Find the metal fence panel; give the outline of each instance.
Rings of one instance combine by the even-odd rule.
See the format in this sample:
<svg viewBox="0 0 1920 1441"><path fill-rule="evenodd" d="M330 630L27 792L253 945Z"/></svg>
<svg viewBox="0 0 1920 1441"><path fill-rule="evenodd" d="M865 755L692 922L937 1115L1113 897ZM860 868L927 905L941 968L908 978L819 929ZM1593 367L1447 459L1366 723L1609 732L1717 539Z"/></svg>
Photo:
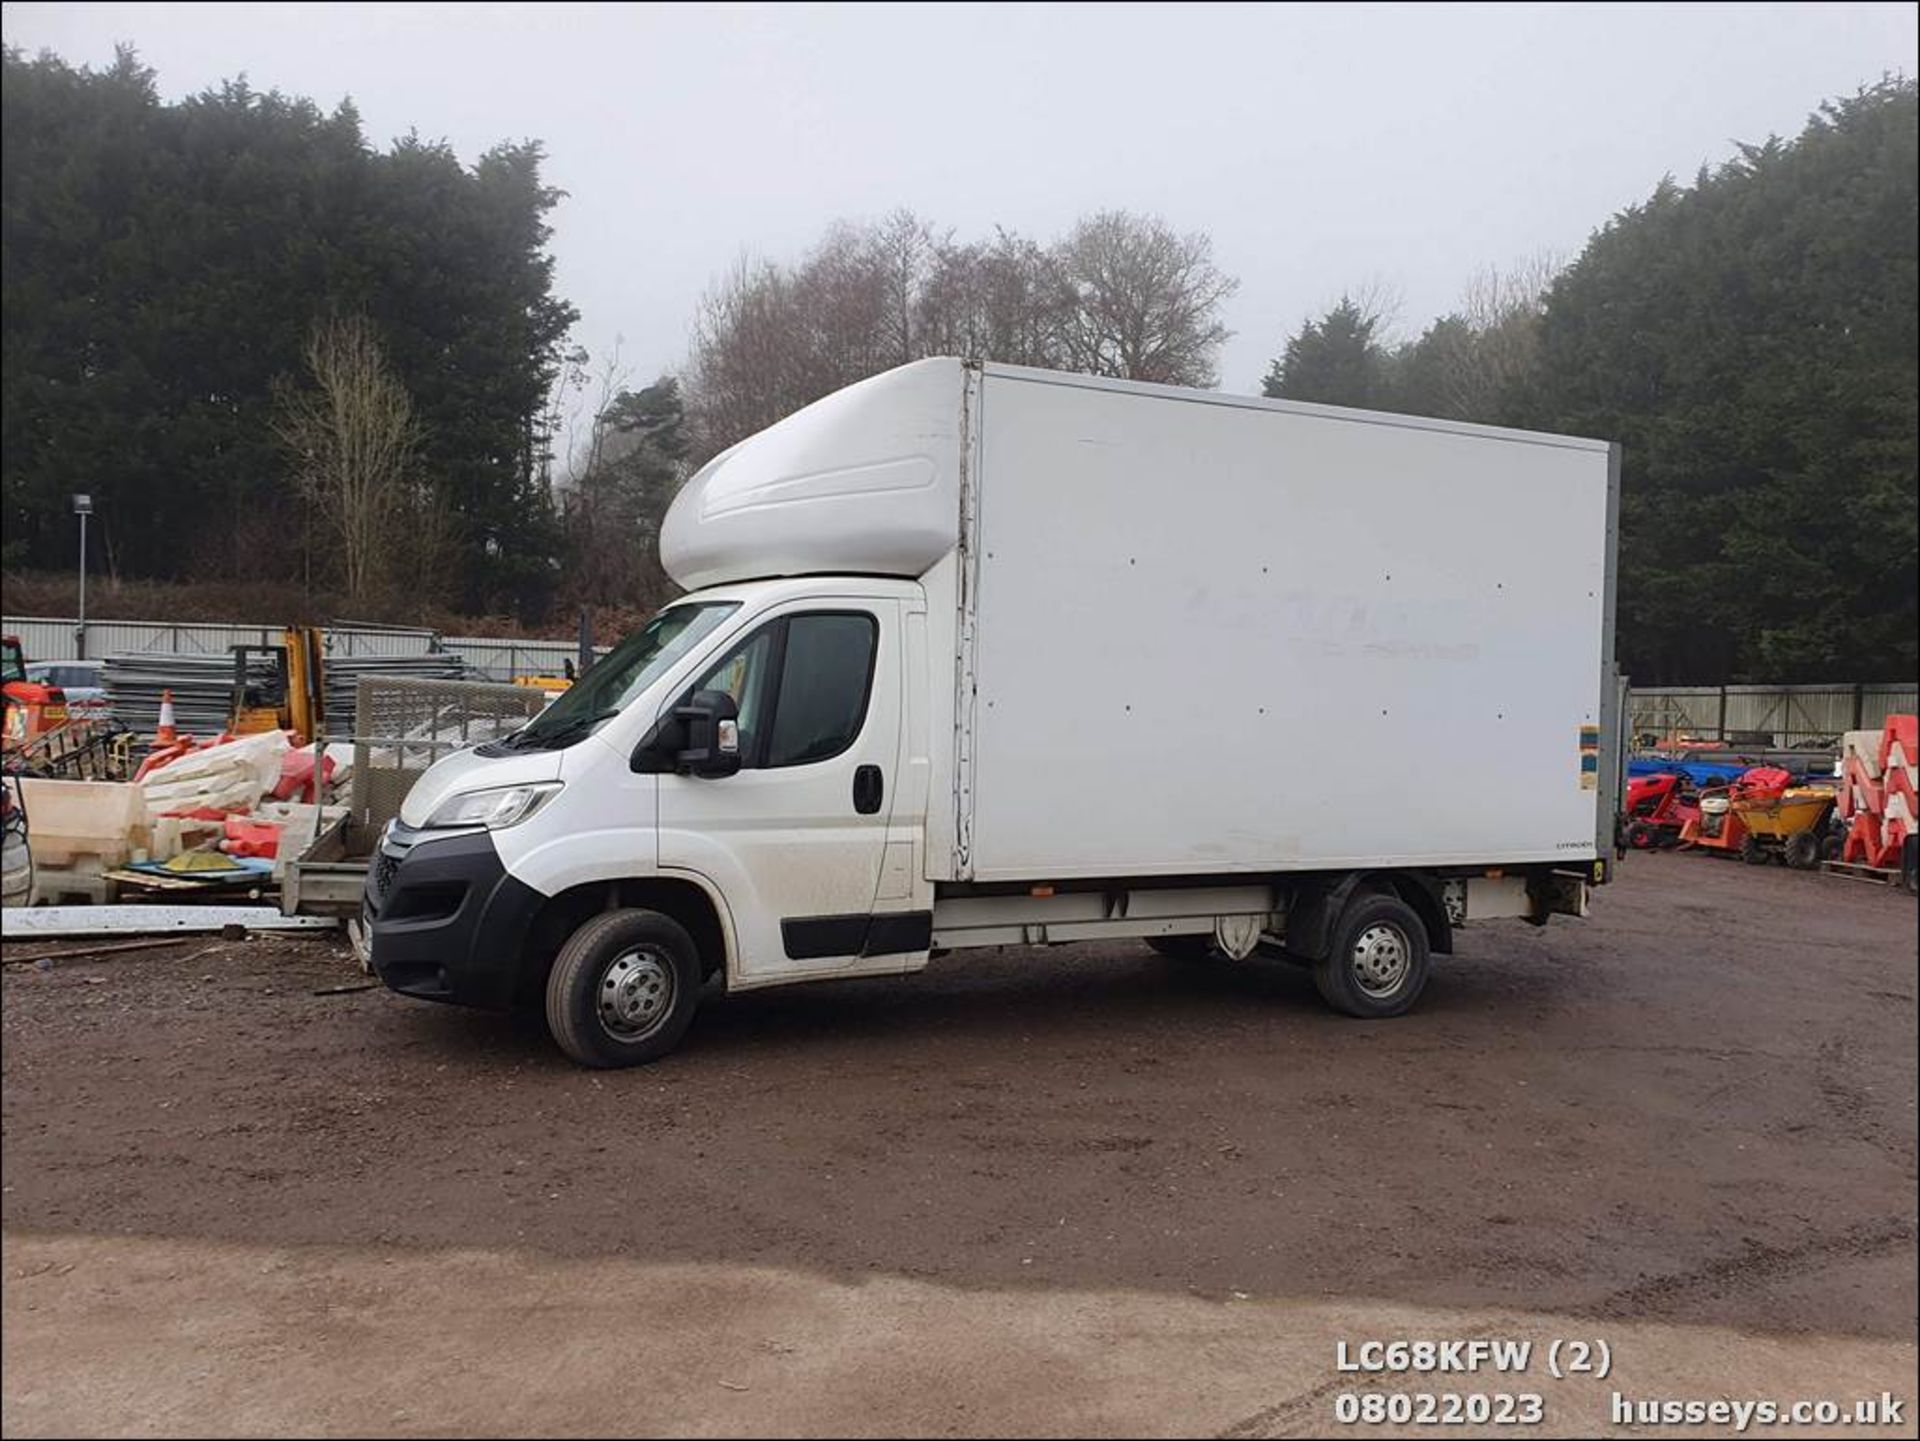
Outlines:
<svg viewBox="0 0 1920 1441"><path fill-rule="evenodd" d="M28 660L65 660L74 658L73 622L56 619L7 616L0 624L6 635L19 635Z"/></svg>
<svg viewBox="0 0 1920 1441"><path fill-rule="evenodd" d="M1913 713L1920 698L1920 686L1896 683L1831 686L1732 685L1721 687L1636 687L1630 694L1631 734L1640 747L1676 742L1683 738L1772 747L1838 748L1839 739L1848 729L1879 729L1889 713Z"/></svg>
<svg viewBox="0 0 1920 1441"><path fill-rule="evenodd" d="M436 646L437 632L423 628L376 626L342 622L327 629L328 654L350 657L375 656L385 657L426 655L442 647Z"/></svg>
<svg viewBox="0 0 1920 1441"><path fill-rule="evenodd" d="M537 688L385 675L366 675L358 680L355 712L353 769L349 789L349 814L355 824L373 833L397 813L407 793L423 772L444 755L500 737L521 726L544 707L545 697Z"/></svg>
<svg viewBox="0 0 1920 1441"><path fill-rule="evenodd" d="M564 674L566 665L577 662L578 648L575 642L514 638L446 637L441 640L444 648L464 658L471 676L496 681L510 681L521 676ZM608 648L600 647L595 650L596 657L606 655Z"/></svg>
<svg viewBox="0 0 1920 1441"><path fill-rule="evenodd" d="M518 638L444 637L422 628L342 624L327 628L326 655L331 658L408 657L450 652L463 658L471 678L506 682L522 676L564 674L566 664L577 661L578 647L574 641ZM235 644L267 645L280 643L284 626L108 620L87 622L86 657L96 660L111 654L200 654L225 657ZM71 660L78 657L75 641L76 622L73 618L8 616L1 621L7 634L19 634L29 660ZM597 647L594 655L605 656L609 647Z"/></svg>
<svg viewBox="0 0 1920 1441"><path fill-rule="evenodd" d="M118 620L90 620L86 627L85 656L92 660L108 655L138 653L228 655L233 644L267 645L280 643L286 627L276 625ZM436 632L422 628L339 625L327 629L327 654L351 657L425 655L435 650ZM0 622L7 634L19 634L29 660L71 660L79 657L76 641L77 621L72 618L7 616Z"/></svg>

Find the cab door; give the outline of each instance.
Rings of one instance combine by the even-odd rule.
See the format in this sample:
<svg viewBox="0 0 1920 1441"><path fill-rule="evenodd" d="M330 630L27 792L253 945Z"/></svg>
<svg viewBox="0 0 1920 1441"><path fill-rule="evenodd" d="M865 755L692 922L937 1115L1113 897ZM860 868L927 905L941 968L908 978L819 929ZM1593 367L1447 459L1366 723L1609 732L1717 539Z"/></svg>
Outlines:
<svg viewBox="0 0 1920 1441"><path fill-rule="evenodd" d="M814 973L899 970L898 953L925 950L929 923L874 917L899 769L903 668L899 601L880 598L795 602L746 633L688 690L724 690L738 704L741 770L723 778L662 774L658 788L659 861L662 869L697 872L717 888L729 913L737 944L735 983L758 984Z"/></svg>

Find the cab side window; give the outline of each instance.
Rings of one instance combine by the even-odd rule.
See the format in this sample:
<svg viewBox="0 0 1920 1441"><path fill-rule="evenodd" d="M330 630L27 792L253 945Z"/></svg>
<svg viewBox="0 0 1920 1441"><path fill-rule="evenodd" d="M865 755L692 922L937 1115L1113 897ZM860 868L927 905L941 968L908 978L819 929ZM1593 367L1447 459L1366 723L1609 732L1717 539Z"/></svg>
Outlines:
<svg viewBox="0 0 1920 1441"><path fill-rule="evenodd" d="M859 735L868 706L877 647L877 621L866 612L821 612L780 618L754 633L708 671L689 691L716 690L730 695L738 707L743 768L780 768L824 761L844 752Z"/></svg>
<svg viewBox="0 0 1920 1441"><path fill-rule="evenodd" d="M759 753L760 722L765 710L771 666L770 660L776 644L778 625L761 629L713 667L691 690L718 690L732 697L738 708L738 723L743 764L751 767Z"/></svg>
<svg viewBox="0 0 1920 1441"><path fill-rule="evenodd" d="M789 620L777 703L765 764L769 767L797 765L828 759L845 751L859 734L867 707L877 639L874 618L861 612L796 616Z"/></svg>

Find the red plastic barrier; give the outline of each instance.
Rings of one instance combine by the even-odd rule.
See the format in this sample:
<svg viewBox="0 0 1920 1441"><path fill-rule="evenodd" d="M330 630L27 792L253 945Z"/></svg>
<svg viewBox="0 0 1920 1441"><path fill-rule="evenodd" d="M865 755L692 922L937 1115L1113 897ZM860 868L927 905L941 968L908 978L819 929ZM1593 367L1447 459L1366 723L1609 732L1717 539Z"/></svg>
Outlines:
<svg viewBox="0 0 1920 1441"><path fill-rule="evenodd" d="M1920 758L1920 738L1915 716L1897 714L1886 717L1877 754L1881 775L1869 776L1863 756L1848 754L1843 765L1843 788L1836 809L1850 823L1842 848L1843 861L1881 868L1898 867L1905 838L1913 832L1909 817L1920 813L1914 787L1904 767L1893 764L1893 750L1898 743L1909 763ZM1902 804L1897 807L1889 803L1897 798Z"/></svg>
<svg viewBox="0 0 1920 1441"><path fill-rule="evenodd" d="M161 816L209 822L225 820L231 816L245 813L245 809L234 810L203 806L191 808L162 812Z"/></svg>
<svg viewBox="0 0 1920 1441"><path fill-rule="evenodd" d="M226 839L220 848L231 855L266 858L276 858L282 828L280 822L247 820L236 816L227 816L224 821Z"/></svg>
<svg viewBox="0 0 1920 1441"><path fill-rule="evenodd" d="M202 747L190 737L184 737L168 745L151 751L138 768L133 778L136 784L152 772Z"/></svg>
<svg viewBox="0 0 1920 1441"><path fill-rule="evenodd" d="M280 764L280 778L273 790L274 797L281 800L292 800L298 793L303 800L314 801L318 798L311 794L313 788L314 756L312 749L303 748L290 750L283 755ZM323 756L321 770L323 784L331 781L336 766L332 758Z"/></svg>
<svg viewBox="0 0 1920 1441"><path fill-rule="evenodd" d="M1878 754L1878 761L1883 774L1889 770L1891 752L1896 741L1901 745L1909 763L1920 763L1920 715L1889 714L1886 718Z"/></svg>
<svg viewBox="0 0 1920 1441"><path fill-rule="evenodd" d="M1879 815L1864 813L1855 816L1844 842L1841 859L1846 863L1885 868L1897 865L1903 836L1890 841Z"/></svg>

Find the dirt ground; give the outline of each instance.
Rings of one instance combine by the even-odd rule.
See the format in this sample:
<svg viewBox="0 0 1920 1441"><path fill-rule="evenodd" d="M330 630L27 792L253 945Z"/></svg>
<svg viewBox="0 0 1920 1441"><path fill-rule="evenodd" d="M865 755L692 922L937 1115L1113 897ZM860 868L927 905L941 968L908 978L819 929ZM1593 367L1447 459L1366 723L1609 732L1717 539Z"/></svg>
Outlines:
<svg viewBox="0 0 1920 1441"><path fill-rule="evenodd" d="M1334 1423L1342 1392L1533 1391L1545 1396L1545 1435L1612 1431L1608 1398L1905 1399L1904 1419L1873 1434L1916 1434L1916 922L1914 900L1890 889L1688 855L1634 856L1587 921L1465 931L1413 1016L1364 1024L1325 1011L1304 974L1278 962L1186 968L1132 945L953 955L918 977L709 999L680 1054L647 1070L597 1074L573 1068L530 1026L365 990L315 994L360 979L343 947L309 939L193 944L3 975L4 1429L8 1435L355 1434L1386 1434ZM1605 1340L1614 1360L1609 1379L1487 1375L1359 1377L1335 1370L1335 1344L1405 1336Z"/></svg>

